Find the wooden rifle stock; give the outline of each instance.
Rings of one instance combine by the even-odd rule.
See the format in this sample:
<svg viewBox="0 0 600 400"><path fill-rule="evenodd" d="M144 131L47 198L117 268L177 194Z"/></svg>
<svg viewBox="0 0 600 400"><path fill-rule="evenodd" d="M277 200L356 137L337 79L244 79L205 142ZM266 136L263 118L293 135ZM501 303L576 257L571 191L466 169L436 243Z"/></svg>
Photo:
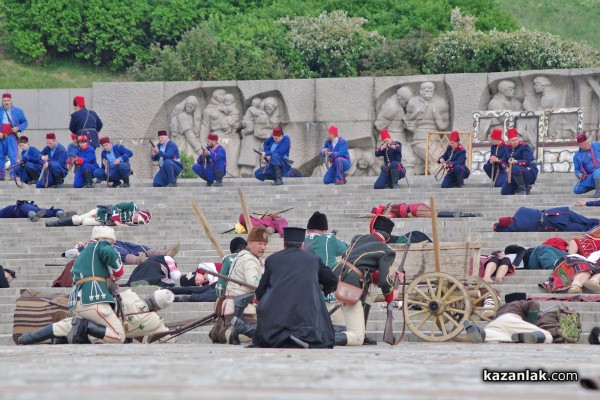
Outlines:
<svg viewBox="0 0 600 400"><path fill-rule="evenodd" d="M212 313L196 321L191 322L187 324L162 332L153 334L148 337L147 343L152 343L161 339L167 336L171 336L167 340L177 337L185 333L211 322L216 317L216 313Z"/></svg>
<svg viewBox="0 0 600 400"><path fill-rule="evenodd" d="M510 184L512 180L512 170L513 164L511 163L509 163L509 166L507 172L507 183L509 183Z"/></svg>
<svg viewBox="0 0 600 400"><path fill-rule="evenodd" d="M197 267L197 270L200 270L211 275L218 277L245 287L250 289L254 291L257 287L240 280L235 279L225 275L200 267Z"/></svg>
<svg viewBox="0 0 600 400"><path fill-rule="evenodd" d="M195 200L190 200L190 204L206 235L209 239L215 250L221 259L225 256L225 254L222 249L220 245L217 241L204 215L198 206Z"/></svg>

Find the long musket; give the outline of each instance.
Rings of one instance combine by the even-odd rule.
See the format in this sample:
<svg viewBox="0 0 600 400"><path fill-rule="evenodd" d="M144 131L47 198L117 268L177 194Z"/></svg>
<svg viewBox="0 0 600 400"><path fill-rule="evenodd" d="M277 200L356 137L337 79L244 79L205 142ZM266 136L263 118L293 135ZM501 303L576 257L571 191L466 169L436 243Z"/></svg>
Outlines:
<svg viewBox="0 0 600 400"><path fill-rule="evenodd" d="M437 172L436 172L434 176L436 180L437 181L438 181L442 180L445 176L446 172L446 164L444 163L445 164L441 165ZM441 172L441 176L439 176L440 174Z"/></svg>
<svg viewBox="0 0 600 400"><path fill-rule="evenodd" d="M190 204L196 216L203 228L204 232L211 242L215 250L221 259L224 258L225 254L219 243L217 241L204 215L198 206L195 200L190 200Z"/></svg>
<svg viewBox="0 0 600 400"><path fill-rule="evenodd" d="M198 267L197 269L209 274L237 284L241 286L243 286L250 289L254 291L257 287L248 283L216 272L205 269L201 267Z"/></svg>
<svg viewBox="0 0 600 400"><path fill-rule="evenodd" d="M499 168L496 164L495 162L492 171L492 177L493 175L492 181L491 188L494 188L496 183L497 178L499 174Z"/></svg>
<svg viewBox="0 0 600 400"><path fill-rule="evenodd" d="M403 313L403 327L402 332L398 339L394 338L393 327L393 301L387 305L387 313L386 322L383 335L383 341L391 345L395 345L399 343L402 339L404 335L406 326L405 319ZM407 238L407 242L404 249L403 256L400 265L398 269L399 272L404 272L404 267L407 257L411 242L412 231ZM399 277L397 273L394 280L393 292L397 291L399 287ZM402 298L404 302L404 295L405 283L406 279L403 279L403 289ZM404 307L402 309L404 312Z"/></svg>
<svg viewBox="0 0 600 400"><path fill-rule="evenodd" d="M255 213L251 213L254 215L261 215L261 218L267 217L275 215L280 215L284 213L294 209L294 207L290 207L290 208L284 210L269 214L269 210L263 214Z"/></svg>
<svg viewBox="0 0 600 400"><path fill-rule="evenodd" d="M159 343L163 343L162 338L169 336L169 337L166 341L179 336L185 333L202 326L212 322L216 318L216 313L212 313L208 315L197 320L181 326L162 332L153 334L148 337L147 343L152 343L156 341L161 340Z"/></svg>
<svg viewBox="0 0 600 400"><path fill-rule="evenodd" d="M513 164L511 163L510 162L507 171L507 175L508 175L507 179L507 183L509 183L510 185L512 178L512 170Z"/></svg>
<svg viewBox="0 0 600 400"><path fill-rule="evenodd" d="M246 224L246 230L249 234L252 228L252 223L245 198L243 194L243 192L241 188L237 188L237 191L239 198L240 203L245 220Z"/></svg>
<svg viewBox="0 0 600 400"><path fill-rule="evenodd" d="M42 182L42 177L43 179L45 172L46 174L46 178L44 183L44 187L46 188L48 187L49 177L49 173L47 165L48 161L46 161L43 166L42 170L38 179L38 182Z"/></svg>

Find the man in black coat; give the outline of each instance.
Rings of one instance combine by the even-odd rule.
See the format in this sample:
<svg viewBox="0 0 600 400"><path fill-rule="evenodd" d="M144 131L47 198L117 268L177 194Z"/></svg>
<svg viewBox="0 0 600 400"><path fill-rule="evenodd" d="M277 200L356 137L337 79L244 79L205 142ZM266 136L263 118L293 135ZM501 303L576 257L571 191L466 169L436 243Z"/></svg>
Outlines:
<svg viewBox="0 0 600 400"><path fill-rule="evenodd" d="M266 259L264 273L255 292L256 297L259 302L257 309L257 327L253 345L260 347L278 347L332 348L334 344L334 332L323 297L323 293L328 294L336 290L337 280L335 276L316 255L303 251L305 229L285 227L284 232L284 250L277 252Z"/></svg>
<svg viewBox="0 0 600 400"><path fill-rule="evenodd" d="M12 283L13 279L16 279L16 275L15 271L7 268L3 268L2 264L1 266L0 264L0 288L10 288L10 283Z"/></svg>

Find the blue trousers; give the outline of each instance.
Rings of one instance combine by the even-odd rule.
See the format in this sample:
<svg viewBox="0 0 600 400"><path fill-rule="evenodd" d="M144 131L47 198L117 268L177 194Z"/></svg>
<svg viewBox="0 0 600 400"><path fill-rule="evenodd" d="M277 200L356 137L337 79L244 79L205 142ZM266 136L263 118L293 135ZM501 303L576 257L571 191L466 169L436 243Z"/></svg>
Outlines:
<svg viewBox="0 0 600 400"><path fill-rule="evenodd" d="M121 162L120 164L110 167L108 180L112 183L119 182L130 175L130 163ZM104 166L96 169L93 173L94 177L99 180L107 180L106 173Z"/></svg>
<svg viewBox="0 0 600 400"><path fill-rule="evenodd" d="M73 187L76 188L82 188L85 184L84 170L85 171L89 170L92 172L92 176L94 176L94 172L98 169L101 169L96 166L88 163L84 163L83 165L75 167L75 173Z"/></svg>
<svg viewBox="0 0 600 400"><path fill-rule="evenodd" d="M513 165L513 169L512 173L513 177L519 174L523 176L525 185L533 185L536 180L536 174L530 170L524 167ZM505 182L501 190L501 195L512 195L516 193L518 186L514 179L511 179L511 183Z"/></svg>
<svg viewBox="0 0 600 400"><path fill-rule="evenodd" d="M121 241L117 240L114 245L114 249L115 248L119 254L122 262L124 263L125 259L128 254L132 254L136 256L140 253L145 252L150 249L148 246L139 245L134 243Z"/></svg>
<svg viewBox="0 0 600 400"><path fill-rule="evenodd" d="M395 161L391 161L389 168L382 164L381 172L374 184L374 189L383 189L392 187L392 182L391 175L389 171L392 169L398 169L400 172L399 177L399 181L405 177L405 170L401 166L401 164Z"/></svg>
<svg viewBox="0 0 600 400"><path fill-rule="evenodd" d="M350 160L341 157L337 157L333 162L329 168L324 176L323 181L324 184L340 183L344 183L344 173L350 169L351 165Z"/></svg>
<svg viewBox="0 0 600 400"><path fill-rule="evenodd" d="M506 181L508 176L505 170L499 166L497 170L494 170L494 166L490 163L486 163L483 168L485 172L490 179L492 179L492 171L494 171L494 174L497 174L495 185L495 187L502 187Z"/></svg>
<svg viewBox="0 0 600 400"><path fill-rule="evenodd" d="M62 182L69 172L67 168L56 163L49 165L49 168L42 174L41 179L39 179L36 185L36 188L44 188L45 186L46 179L48 179L48 187L55 185L59 182Z"/></svg>
<svg viewBox="0 0 600 400"><path fill-rule="evenodd" d="M595 189L595 184L594 179L600 178L600 168L595 170L592 174L584 178L574 186L573 193L576 194L582 194L590 191Z"/></svg>
<svg viewBox="0 0 600 400"><path fill-rule="evenodd" d="M0 209L0 218L27 218L29 211L33 211L37 213L40 209L37 205L33 204L25 203L20 205L11 205ZM57 212L63 209L58 209L50 208L52 209L47 209L43 217L46 218L50 218L55 217Z"/></svg>
<svg viewBox="0 0 600 400"><path fill-rule="evenodd" d="M219 180L223 178L226 173L225 164L222 160L217 162L213 165L208 163L205 169L202 164L194 164L191 169L201 178L209 183L211 183L218 179Z"/></svg>
<svg viewBox="0 0 600 400"><path fill-rule="evenodd" d="M158 173L154 176L153 187L164 187L171 183L176 183L178 175L182 172L183 168L182 164L177 162L173 160L167 159L169 160L164 160L164 162Z"/></svg>
<svg viewBox="0 0 600 400"><path fill-rule="evenodd" d="M275 180L275 174L272 166L280 166L282 169L282 177L286 177L293 176L293 172L290 165L287 160L278 154L273 154L268 164L264 167L257 169L254 174L256 178L261 181L270 180Z"/></svg>
<svg viewBox="0 0 600 400"><path fill-rule="evenodd" d="M5 136L3 140L0 140L0 169L4 167L6 157L8 157L12 166L18 164L18 147L16 137L13 135L9 135ZM15 174L14 168L10 170L10 177L14 179L14 172ZM2 172L0 174L3 179L6 173Z"/></svg>
<svg viewBox="0 0 600 400"><path fill-rule="evenodd" d="M43 167L42 164L38 164L30 162L26 162L24 166L18 166L14 168L15 172L22 182L25 183L34 182L38 180L40 174Z"/></svg>
<svg viewBox="0 0 600 400"><path fill-rule="evenodd" d="M456 175L462 173L463 179L467 179L470 175L470 170L465 166L460 165L456 165L447 171L446 175L442 181L441 188L448 188L455 187L457 183Z"/></svg>

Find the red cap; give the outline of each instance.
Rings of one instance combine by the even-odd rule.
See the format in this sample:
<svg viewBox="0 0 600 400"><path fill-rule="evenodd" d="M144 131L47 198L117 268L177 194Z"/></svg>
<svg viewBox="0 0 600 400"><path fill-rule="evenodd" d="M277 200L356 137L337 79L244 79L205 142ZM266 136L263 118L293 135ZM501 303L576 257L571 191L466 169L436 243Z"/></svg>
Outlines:
<svg viewBox="0 0 600 400"><path fill-rule="evenodd" d="M110 138L106 136L104 137L102 137L99 142L100 142L100 146L101 145L105 144L110 143Z"/></svg>
<svg viewBox="0 0 600 400"><path fill-rule="evenodd" d="M499 219L498 226L501 228L508 228L511 223L514 222L514 218L510 217L502 217L500 218Z"/></svg>
<svg viewBox="0 0 600 400"><path fill-rule="evenodd" d="M28 143L29 140L27 136L23 136L23 135L19 137L19 143Z"/></svg>
<svg viewBox="0 0 600 400"><path fill-rule="evenodd" d="M86 142L87 144L87 136L83 135L81 135L77 137L77 141L80 142Z"/></svg>
<svg viewBox="0 0 600 400"><path fill-rule="evenodd" d="M449 137L449 141L455 142L459 142L460 141L459 132L457 131L452 131Z"/></svg>
<svg viewBox="0 0 600 400"><path fill-rule="evenodd" d="M561 251L565 252L566 251L568 247L568 243L563 239L558 237L553 237L555 238L550 238L543 242L542 245L551 246L556 248Z"/></svg>
<svg viewBox="0 0 600 400"><path fill-rule="evenodd" d="M5 93L2 95L2 99L7 98L12 99L12 97L10 93Z"/></svg>
<svg viewBox="0 0 600 400"><path fill-rule="evenodd" d="M71 133L71 138L72 140L76 140L77 139L77 135L75 133Z"/></svg>
<svg viewBox="0 0 600 400"><path fill-rule="evenodd" d="M382 141L391 138L389 134L388 130L381 130L380 135L381 135L381 139Z"/></svg>
<svg viewBox="0 0 600 400"><path fill-rule="evenodd" d="M493 140L502 140L503 133L501 129L499 128L495 128L490 135L490 139Z"/></svg>
<svg viewBox="0 0 600 400"><path fill-rule="evenodd" d="M85 107L85 100L83 96L75 96L74 101L73 100L74 105L81 107Z"/></svg>
<svg viewBox="0 0 600 400"><path fill-rule="evenodd" d="M577 136L577 143L581 143L585 142L588 138L585 132L583 132Z"/></svg>
<svg viewBox="0 0 600 400"><path fill-rule="evenodd" d="M219 139L218 135L214 133L210 133L208 136L208 140L218 141Z"/></svg>
<svg viewBox="0 0 600 400"><path fill-rule="evenodd" d="M333 135L338 136L338 129L335 125L331 125L328 129L328 133Z"/></svg>
<svg viewBox="0 0 600 400"><path fill-rule="evenodd" d="M273 128L272 135L275 136L283 136L283 132L281 128L282 127L277 126Z"/></svg>
<svg viewBox="0 0 600 400"><path fill-rule="evenodd" d="M168 136L168 135L167 131L163 130L159 130L157 135L159 136L157 137L164 136Z"/></svg>
<svg viewBox="0 0 600 400"><path fill-rule="evenodd" d="M510 139L517 138L519 135L516 128L511 128L507 130L507 138Z"/></svg>
<svg viewBox="0 0 600 400"><path fill-rule="evenodd" d="M56 139L56 137L55 133L47 133L46 135L46 139Z"/></svg>

